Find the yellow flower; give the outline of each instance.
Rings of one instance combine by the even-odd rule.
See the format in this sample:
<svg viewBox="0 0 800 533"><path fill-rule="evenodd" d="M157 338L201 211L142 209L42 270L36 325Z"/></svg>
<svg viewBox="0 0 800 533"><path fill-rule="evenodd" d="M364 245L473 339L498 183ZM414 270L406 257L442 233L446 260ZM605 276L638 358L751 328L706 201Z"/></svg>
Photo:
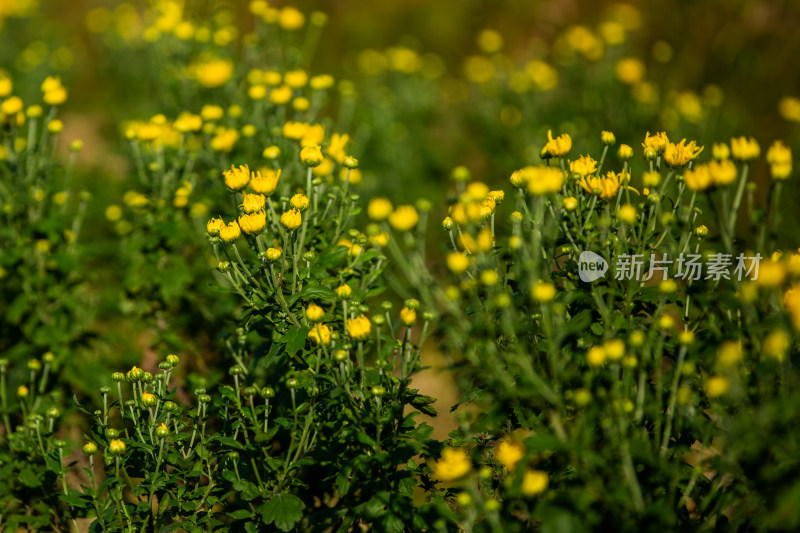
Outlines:
<svg viewBox="0 0 800 533"><path fill-rule="evenodd" d="M447 448L442 451L442 456L435 464L433 470L434 477L445 482L456 480L464 476L470 472L472 468L472 464L466 452L457 448Z"/></svg>
<svg viewBox="0 0 800 533"><path fill-rule="evenodd" d="M261 194L250 194L244 193L242 207L245 213L249 214L264 210L266 203L266 198Z"/></svg>
<svg viewBox="0 0 800 533"><path fill-rule="evenodd" d="M570 172L577 174L583 177L594 174L597 169L597 162L592 158L588 156L581 156L578 160L569 162Z"/></svg>
<svg viewBox="0 0 800 533"><path fill-rule="evenodd" d="M240 165L238 169L232 165L230 170L223 171L224 180L227 187L232 190L237 191L244 189L250 181L251 175L248 165Z"/></svg>
<svg viewBox="0 0 800 533"><path fill-rule="evenodd" d="M507 439L505 439L499 443L495 455L499 462L508 470L514 470L518 462L523 458L525 451L524 447L520 443Z"/></svg>
<svg viewBox="0 0 800 533"><path fill-rule="evenodd" d="M376 221L386 220L392 213L393 209L392 203L387 198L381 197L377 197L370 200L367 209L367 214L370 219Z"/></svg>
<svg viewBox="0 0 800 533"><path fill-rule="evenodd" d="M212 59L195 64L192 68L191 72L193 76L199 83L205 87L212 88L218 87L226 83L233 77L234 67L233 62L228 59Z"/></svg>
<svg viewBox="0 0 800 533"><path fill-rule="evenodd" d="M616 142L615 134L614 136L613 132L603 130L601 133L601 141L604 145L609 146L614 145Z"/></svg>
<svg viewBox="0 0 800 533"><path fill-rule="evenodd" d="M20 385L17 390L17 396L20 398L25 398L29 395L29 391L28 387L24 385Z"/></svg>
<svg viewBox="0 0 800 533"><path fill-rule="evenodd" d="M18 113L22 110L24 105L22 99L16 96L12 96L2 101L0 105L0 113L7 115L14 115Z"/></svg>
<svg viewBox="0 0 800 533"><path fill-rule="evenodd" d="M347 320L346 323L348 334L355 339L362 339L367 337L371 331L371 324L368 318L363 314Z"/></svg>
<svg viewBox="0 0 800 533"><path fill-rule="evenodd" d="M303 211L308 208L310 203L309 198L305 195L301 193L297 193L291 197L290 202L293 208L298 210Z"/></svg>
<svg viewBox="0 0 800 533"><path fill-rule="evenodd" d="M658 186L661 182L662 178L660 173L656 171L649 171L644 173L642 178L644 186L648 188L654 188Z"/></svg>
<svg viewBox="0 0 800 533"><path fill-rule="evenodd" d="M417 316L415 310L407 307L401 308L400 315L401 321L408 327L412 326L416 322Z"/></svg>
<svg viewBox="0 0 800 533"><path fill-rule="evenodd" d="M562 204L565 210L570 211L575 210L578 206L578 202L577 198L569 196L563 199Z"/></svg>
<svg viewBox="0 0 800 533"><path fill-rule="evenodd" d="M221 217L219 218L211 218L207 223L207 233L211 236L219 236L221 229L226 225Z"/></svg>
<svg viewBox="0 0 800 533"><path fill-rule="evenodd" d="M157 399L155 395L151 393L146 392L141 394L141 401L144 406L149 407L156 405Z"/></svg>
<svg viewBox="0 0 800 533"><path fill-rule="evenodd" d="M40 88L43 93L62 87L61 77L57 76L47 76L42 83Z"/></svg>
<svg viewBox="0 0 800 533"><path fill-rule="evenodd" d="M730 156L730 150L727 144L723 143L714 143L712 146L712 157L717 160L727 160Z"/></svg>
<svg viewBox="0 0 800 533"><path fill-rule="evenodd" d="M241 230L250 235L254 235L259 233L266 227L266 215L264 211L259 211L252 213L243 215L239 217L238 222Z"/></svg>
<svg viewBox="0 0 800 533"><path fill-rule="evenodd" d="M610 339L605 342L603 346L605 352L608 359L614 361L621 359L625 354L625 344L623 340L619 339Z"/></svg>
<svg viewBox="0 0 800 533"><path fill-rule="evenodd" d="M313 146L307 146L302 149L300 155L301 161L308 167L316 167L320 165L323 160L323 156L320 147L317 145Z"/></svg>
<svg viewBox="0 0 800 533"><path fill-rule="evenodd" d="M547 139L548 139L542 152L545 157L563 157L568 154L572 147L572 138L566 133L553 138L551 130L548 130Z"/></svg>
<svg viewBox="0 0 800 533"><path fill-rule="evenodd" d="M251 86L248 90L248 96L253 100L262 100L266 97L267 93L267 88L263 85L258 84Z"/></svg>
<svg viewBox="0 0 800 533"><path fill-rule="evenodd" d="M578 181L584 190L592 194L598 194L601 199L609 199L615 196L623 182L629 180L629 173L616 173L610 170L605 177L591 176L585 177Z"/></svg>
<svg viewBox="0 0 800 533"><path fill-rule="evenodd" d="M198 131L202 128L202 120L201 116L192 114L187 112L182 112L176 119L173 124L173 127L178 131L184 133Z"/></svg>
<svg viewBox="0 0 800 533"><path fill-rule="evenodd" d="M679 143L668 143L665 149L664 156L665 162L670 166L678 168L686 165L697 157L705 147L697 147L696 142L692 141L686 144L686 139L682 139Z"/></svg>
<svg viewBox="0 0 800 533"><path fill-rule="evenodd" d="M63 104L67 99L67 91L63 86L58 86L58 87L48 90L44 93L43 97L43 101L48 105L55 106Z"/></svg>
<svg viewBox="0 0 800 533"><path fill-rule="evenodd" d="M718 364L724 367L731 367L736 365L741 362L743 353L741 344L739 342L731 341L726 341L720 345L717 351L717 356L716 360Z"/></svg>
<svg viewBox="0 0 800 533"><path fill-rule="evenodd" d="M773 179L782 180L788 178L791 172L792 166L792 160L791 149L785 145L781 140L775 140L767 151L766 156L767 161L770 166L770 172Z"/></svg>
<svg viewBox="0 0 800 533"><path fill-rule="evenodd" d="M587 350L586 355L586 359L588 364L595 367L602 366L605 362L607 358L607 353L604 347L600 346L592 346Z"/></svg>
<svg viewBox="0 0 800 533"><path fill-rule="evenodd" d="M725 186L734 182L737 175L737 170L735 165L729 158L724 160L713 160L708 163L707 167L713 183L718 186Z"/></svg>
<svg viewBox="0 0 800 533"><path fill-rule="evenodd" d="M633 156L633 151L632 147L626 144L621 144L618 150L617 155L621 160L625 161L630 160Z"/></svg>
<svg viewBox="0 0 800 533"><path fill-rule="evenodd" d="M526 470L523 475L521 490L523 494L528 497L533 497L545 491L549 483L549 476L547 472L536 470Z"/></svg>
<svg viewBox="0 0 800 533"><path fill-rule="evenodd" d="M281 169L276 170L268 169L264 169L257 172L253 175L249 185L254 192L265 195L270 195L275 191L280 177Z"/></svg>
<svg viewBox="0 0 800 533"><path fill-rule="evenodd" d="M792 320L793 325L795 329L800 330L800 285L794 285L785 292L784 297L784 306L789 313Z"/></svg>
<svg viewBox="0 0 800 533"><path fill-rule="evenodd" d="M239 138L239 134L237 129L220 127L217 131L214 137L210 139L209 144L210 148L215 151L230 152Z"/></svg>
<svg viewBox="0 0 800 533"><path fill-rule="evenodd" d="M121 207L115 204L112 204L107 207L105 211L105 215L107 219L112 222L119 220L122 216L123 212ZM54 196L54 202L56 199Z"/></svg>
<svg viewBox="0 0 800 533"><path fill-rule="evenodd" d="M272 145L265 148L262 153L263 157L267 159L273 160L279 157L281 152L279 147L275 145Z"/></svg>
<svg viewBox="0 0 800 533"><path fill-rule="evenodd" d="M333 86L335 81L332 75L325 74L317 75L312 77L309 82L310 87L314 90L324 90Z"/></svg>
<svg viewBox="0 0 800 533"><path fill-rule="evenodd" d="M279 26L284 30L293 31L301 28L305 22L305 16L295 8L290 6L287 6L280 10L277 21Z"/></svg>
<svg viewBox="0 0 800 533"><path fill-rule="evenodd" d="M710 398L715 398L726 394L730 388L730 380L724 376L715 375L710 377L706 380L704 388L707 396Z"/></svg>
<svg viewBox="0 0 800 533"><path fill-rule="evenodd" d="M269 99L272 104L279 105L283 105L287 103L291 100L293 96L293 92L291 88L285 85L272 89L269 95Z"/></svg>
<svg viewBox="0 0 800 533"><path fill-rule="evenodd" d="M778 287L783 284L787 274L786 266L783 261L775 260L765 261L760 262L760 266L758 272L758 277L754 280L757 286L764 287Z"/></svg>
<svg viewBox="0 0 800 533"><path fill-rule="evenodd" d="M117 456L121 455L125 452L126 448L125 444L122 440L114 439L110 441L108 449L111 454Z"/></svg>
<svg viewBox="0 0 800 533"><path fill-rule="evenodd" d="M645 66L643 62L636 58L623 58L618 61L615 66L615 74L618 80L628 85L634 85L643 80L645 76Z"/></svg>
<svg viewBox="0 0 800 533"><path fill-rule="evenodd" d="M308 80L308 75L304 70L300 69L295 69L297 70L287 71L284 76L284 82L290 87L298 89L303 87L307 84Z"/></svg>
<svg viewBox="0 0 800 533"><path fill-rule="evenodd" d="M783 97L779 102L778 109L781 116L788 121L800 122L800 99L793 97Z"/></svg>
<svg viewBox="0 0 800 533"><path fill-rule="evenodd" d="M415 207L411 205L400 205L389 216L389 224L398 231L409 231L415 227L419 220L419 216Z"/></svg>
<svg viewBox="0 0 800 533"><path fill-rule="evenodd" d="M345 300L349 298L352 294L352 288L348 284L344 284L333 290L339 298Z"/></svg>
<svg viewBox="0 0 800 533"><path fill-rule="evenodd" d="M202 119L208 121L212 121L221 119L224 115L224 110L220 106L212 105L207 104L202 107L200 114Z"/></svg>
<svg viewBox="0 0 800 533"><path fill-rule="evenodd" d="M564 180L564 173L559 169L554 167L538 166L527 166L519 171L522 178L527 184L528 193L538 196L557 193L561 190Z"/></svg>
<svg viewBox="0 0 800 533"><path fill-rule="evenodd" d="M327 150L327 154L334 159L337 163L342 164L347 155L344 149L350 140L349 135L334 133L331 137Z"/></svg>
<svg viewBox="0 0 800 533"><path fill-rule="evenodd" d="M327 325L318 323L308 332L308 338L316 345L322 344L326 345L330 344L331 340L331 330Z"/></svg>
<svg viewBox="0 0 800 533"><path fill-rule="evenodd" d="M448 255L446 259L447 265L451 272L457 275L462 273L466 271L469 266L470 261L468 257L462 253L457 252L453 252Z"/></svg>
<svg viewBox="0 0 800 533"><path fill-rule="evenodd" d="M687 169L684 173L684 180L687 187L693 191L703 191L712 185L712 179L710 171L707 165L699 165L691 169Z"/></svg>
<svg viewBox="0 0 800 533"><path fill-rule="evenodd" d="M238 239L241 234L241 229L236 221L232 221L220 229L219 236L222 241L228 243L234 242Z"/></svg>
<svg viewBox="0 0 800 533"><path fill-rule="evenodd" d="M760 147L757 141L751 137L749 139L744 137L740 137L731 139L731 152L734 158L741 161L748 161L756 159L760 154Z"/></svg>
<svg viewBox="0 0 800 533"><path fill-rule="evenodd" d="M12 80L5 76L0 74L0 98L5 98L11 94L13 89L13 85Z"/></svg>
<svg viewBox="0 0 800 533"><path fill-rule="evenodd" d="M277 261L281 256L282 254L282 250L277 248L273 248L271 247L267 249L267 253L266 254L268 261L273 262Z"/></svg>
<svg viewBox="0 0 800 533"><path fill-rule="evenodd" d="M783 362L785 356L791 345L791 340L788 334L782 329L776 329L766 337L762 345L762 349L764 354L775 359L779 362Z"/></svg>
<svg viewBox="0 0 800 533"><path fill-rule="evenodd" d="M551 283L543 281L538 281L533 284L531 288L531 295L534 300L540 303L546 303L552 301L556 295L556 287Z"/></svg>
<svg viewBox="0 0 800 533"><path fill-rule="evenodd" d="M291 231L297 229L301 225L302 219L300 211L296 209L292 209L285 212L281 215L280 220L281 224L287 229Z"/></svg>
<svg viewBox="0 0 800 533"><path fill-rule="evenodd" d="M617 214L619 219L627 224L631 225L635 223L637 216L637 211L635 206L631 204L623 204L620 208Z"/></svg>
<svg viewBox="0 0 800 533"><path fill-rule="evenodd" d="M650 150L657 154L663 153L669 143L668 137L665 132L661 132L657 133L652 136L647 131L645 139L642 145L646 152Z"/></svg>
<svg viewBox="0 0 800 533"><path fill-rule="evenodd" d="M313 302L306 307L305 314L307 319L313 322L319 322L323 320L325 315L325 310Z"/></svg>

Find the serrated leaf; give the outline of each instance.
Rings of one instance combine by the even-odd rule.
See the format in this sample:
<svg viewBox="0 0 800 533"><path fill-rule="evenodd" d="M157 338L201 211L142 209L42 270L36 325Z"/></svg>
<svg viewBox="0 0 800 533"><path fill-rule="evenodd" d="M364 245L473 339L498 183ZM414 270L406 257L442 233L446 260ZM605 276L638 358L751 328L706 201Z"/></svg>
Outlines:
<svg viewBox="0 0 800 533"><path fill-rule="evenodd" d="M297 522L301 520L303 516L303 511L306 506L300 498L291 494L276 494L267 502L261 507L262 518L265 524L274 523L276 527L282 531L287 532L292 530Z"/></svg>

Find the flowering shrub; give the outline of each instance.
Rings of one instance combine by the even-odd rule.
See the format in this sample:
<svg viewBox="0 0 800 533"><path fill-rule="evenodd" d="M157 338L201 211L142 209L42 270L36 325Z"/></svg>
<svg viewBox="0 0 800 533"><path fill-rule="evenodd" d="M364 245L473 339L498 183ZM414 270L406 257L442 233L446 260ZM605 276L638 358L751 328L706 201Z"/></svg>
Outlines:
<svg viewBox="0 0 800 533"><path fill-rule="evenodd" d="M785 423L793 418L798 376L789 363L797 328L795 298L800 254L774 250L782 183L791 172L791 151L778 141L766 153L772 179L764 208L757 205L749 171L761 151L756 140L741 138L713 146L713 159L697 162L704 148L693 142L671 142L665 133L647 135L642 145L647 167L641 172L631 169L632 147L621 144L617 159L610 156L615 136L603 131L600 159L585 155L571 160L572 142L568 135L550 136L541 154L546 163L517 170L510 178L511 194L492 190L461 172L454 202L442 224L453 247L445 259L453 284L414 287L443 307L441 343L455 356L465 402L479 409L467 416L434 470L440 480L450 482L461 525L469 530L527 530L530 526L631 529L645 519L662 530L725 523L738 528L769 522L789 527L800 518L780 511L792 498L795 483L783 440L778 443L768 435L792 433Z"/></svg>

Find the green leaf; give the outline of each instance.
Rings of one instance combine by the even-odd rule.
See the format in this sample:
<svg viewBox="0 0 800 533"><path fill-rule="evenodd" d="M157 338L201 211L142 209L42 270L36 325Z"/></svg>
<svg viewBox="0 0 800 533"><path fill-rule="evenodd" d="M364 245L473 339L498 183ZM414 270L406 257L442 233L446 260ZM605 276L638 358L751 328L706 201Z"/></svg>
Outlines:
<svg viewBox="0 0 800 533"><path fill-rule="evenodd" d="M230 517L236 520L246 519L252 517L252 512L247 509L241 509L228 513Z"/></svg>
<svg viewBox="0 0 800 533"><path fill-rule="evenodd" d="M275 526L282 531L287 532L292 530L297 522L301 520L303 516L303 511L306 506L300 498L291 494L278 494L273 497L261 507L262 518L265 524L269 524L274 522Z"/></svg>
<svg viewBox="0 0 800 533"><path fill-rule="evenodd" d="M305 345L309 330L306 328L293 328L286 335L284 338L286 342L286 352L291 356L295 355L298 351L302 350Z"/></svg>
<svg viewBox="0 0 800 533"><path fill-rule="evenodd" d="M253 483L243 479L237 481L233 484L233 488L240 493L242 499L246 501L250 501L256 498L259 494L258 487Z"/></svg>

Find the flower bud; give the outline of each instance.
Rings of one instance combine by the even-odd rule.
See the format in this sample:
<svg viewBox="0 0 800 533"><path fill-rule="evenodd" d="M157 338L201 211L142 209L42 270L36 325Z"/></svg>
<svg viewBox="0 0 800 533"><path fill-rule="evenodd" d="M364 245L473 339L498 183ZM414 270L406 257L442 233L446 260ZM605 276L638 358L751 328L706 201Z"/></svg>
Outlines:
<svg viewBox="0 0 800 533"><path fill-rule="evenodd" d="M294 209L301 211L306 210L309 206L310 202L308 197L303 194L299 193L292 196L290 200L290 203Z"/></svg>
<svg viewBox="0 0 800 533"><path fill-rule="evenodd" d="M97 453L98 452L98 448L96 444L92 442L87 442L83 447L83 452L88 455L92 455Z"/></svg>
<svg viewBox="0 0 800 533"><path fill-rule="evenodd" d="M141 401L143 406L147 407L151 407L157 404L157 399L155 395L151 393L146 392L141 395Z"/></svg>
<svg viewBox="0 0 800 533"><path fill-rule="evenodd" d="M272 398L275 396L275 392L273 388L269 387L263 387L260 392L262 397L267 398L267 399Z"/></svg>
<svg viewBox="0 0 800 533"><path fill-rule="evenodd" d="M111 454L115 456L119 456L123 454L126 449L126 445L122 440L114 439L109 444L108 450Z"/></svg>
<svg viewBox="0 0 800 533"><path fill-rule="evenodd" d="M319 166L323 160L323 156L320 147L317 145L313 146L308 146L302 149L300 155L301 160L305 166L312 168Z"/></svg>
<svg viewBox="0 0 800 533"><path fill-rule="evenodd" d="M157 428L155 432L156 436L159 438L166 438L169 434L170 432L168 427L163 423L161 423Z"/></svg>
<svg viewBox="0 0 800 533"><path fill-rule="evenodd" d="M305 314L307 319L313 322L319 322L323 320L325 316L325 310L313 302L306 307Z"/></svg>

